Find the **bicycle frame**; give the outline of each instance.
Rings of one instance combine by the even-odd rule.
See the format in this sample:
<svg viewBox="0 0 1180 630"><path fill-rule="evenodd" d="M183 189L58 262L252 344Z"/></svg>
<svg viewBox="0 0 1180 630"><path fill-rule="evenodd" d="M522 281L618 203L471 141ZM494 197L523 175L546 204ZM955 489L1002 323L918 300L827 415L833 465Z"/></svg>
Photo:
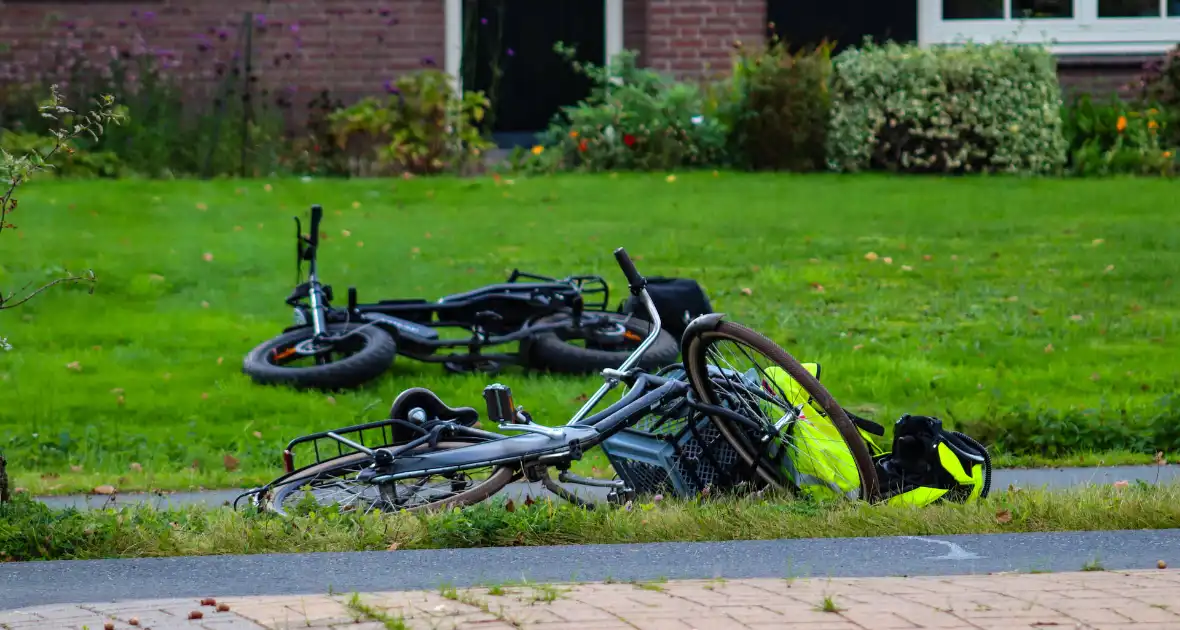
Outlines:
<svg viewBox="0 0 1180 630"><path fill-rule="evenodd" d="M314 334L312 342L326 339L327 324L353 321L379 327L393 334L398 342L398 353L416 360L433 363L493 361L501 363L516 363L520 358L517 354L480 352L480 348L519 342L538 334L569 328L568 323L536 324L536 319L563 311L569 311L575 323L580 325L583 312L605 312L610 298L609 289L604 279L596 275L575 275L560 279L514 270L506 282L482 287L432 302L424 299L383 300L369 304L359 304L355 287L349 287L347 309L332 308L332 286L321 283L318 274L318 247L323 211L321 205L312 205L309 236L303 236L300 218L295 216L297 239L297 286L285 302L296 310L297 322L282 331L287 332L311 325ZM463 328L473 332L470 339L441 338L436 328ZM437 352L465 347L469 354ZM305 260L309 270L307 282L301 282Z"/></svg>

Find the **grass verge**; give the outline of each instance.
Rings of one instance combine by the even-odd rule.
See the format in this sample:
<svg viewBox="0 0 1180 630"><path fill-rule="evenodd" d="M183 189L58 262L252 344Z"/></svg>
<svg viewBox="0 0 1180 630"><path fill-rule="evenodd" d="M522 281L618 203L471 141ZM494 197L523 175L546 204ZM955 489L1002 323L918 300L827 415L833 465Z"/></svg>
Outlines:
<svg viewBox="0 0 1180 630"><path fill-rule="evenodd" d="M905 412L933 414L994 446L1000 462L1019 465L1149 463L1158 451L1180 453L1180 398L1172 396L1180 371L1180 293L1169 288L1180 272L1180 228L1174 220L1175 185L1168 181L1124 179L1055 181L1002 178L899 178L691 173L670 182L660 175L564 176L506 181L441 179L332 181L32 182L21 199L26 211L0 262L0 287L19 287L69 269L93 268L101 281L93 297L63 286L0 318L0 326L16 349L0 354L0 448L9 460L14 485L38 494L76 492L110 484L122 491L250 486L276 474L283 443L300 434L382 417L395 395L409 386L429 386L452 404L482 407L483 376L459 377L402 358L373 386L335 396L254 386L240 372L241 356L255 344L278 333L291 316L283 300L293 286L292 216L319 202L326 207L321 274L342 295L355 284L362 300L440 295L502 280L512 267L548 274L601 273L621 295L621 277L609 251L625 244L647 274L698 278L719 309L767 334L802 359L820 361L827 386L844 406L887 423ZM499 377L542 422L562 422L596 386L596 379L529 376L511 370ZM596 451L579 465L581 474L610 471Z"/></svg>
<svg viewBox="0 0 1180 630"><path fill-rule="evenodd" d="M462 510L422 515L355 515L332 512L312 513L288 519L221 508L159 511L144 506L119 510L55 511L25 497L0 507L0 560L70 559L305 552L684 541L984 533L1180 528L1180 484L1150 485L1141 483L1124 487L1102 486L1060 491L1003 491L976 505L942 504L921 508L857 505L823 506L801 501L762 498L716 499L705 502L664 501L634 505L631 509L586 510L546 501L526 505L482 504Z"/></svg>

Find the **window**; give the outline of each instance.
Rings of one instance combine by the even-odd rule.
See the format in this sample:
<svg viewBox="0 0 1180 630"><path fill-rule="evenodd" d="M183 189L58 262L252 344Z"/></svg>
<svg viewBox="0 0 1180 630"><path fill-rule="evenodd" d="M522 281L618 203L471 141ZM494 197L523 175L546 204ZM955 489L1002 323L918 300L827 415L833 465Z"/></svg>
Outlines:
<svg viewBox="0 0 1180 630"><path fill-rule="evenodd" d="M943 20L990 19L1004 19L1004 0L942 0L943 10Z"/></svg>
<svg viewBox="0 0 1180 630"><path fill-rule="evenodd" d="M1158 0L1098 0L1098 18L1156 18L1163 16L1162 3Z"/></svg>
<svg viewBox="0 0 1180 630"><path fill-rule="evenodd" d="M1073 17L1073 0L1012 0L1011 15L1013 19L1043 19L1048 18L1067 19Z"/></svg>

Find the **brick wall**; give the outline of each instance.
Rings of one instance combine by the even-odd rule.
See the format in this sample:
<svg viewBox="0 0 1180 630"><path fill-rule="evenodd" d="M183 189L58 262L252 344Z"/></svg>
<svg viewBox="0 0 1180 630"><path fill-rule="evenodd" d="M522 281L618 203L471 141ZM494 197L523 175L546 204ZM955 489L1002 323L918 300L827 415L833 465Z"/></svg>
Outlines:
<svg viewBox="0 0 1180 630"><path fill-rule="evenodd" d="M1098 57L1064 58L1058 60L1058 74L1063 90L1067 97L1082 94L1088 94L1097 99L1106 99L1116 93L1125 98L1135 96L1136 91L1133 87L1143 70L1144 64L1154 58L1146 57Z"/></svg>
<svg viewBox="0 0 1180 630"><path fill-rule="evenodd" d="M53 65L53 44L80 46L104 53L112 46L123 49L132 45L140 32L147 49L158 51L177 66L172 70L188 77L215 79L217 63L230 63L245 11L257 13L254 37L254 70L264 82L307 90L329 87L341 95L379 93L385 81L404 71L421 67L424 59L442 65L444 50L443 0L278 0L171 0L60 2L29 0L0 0L0 41L10 47L0 59L16 72L28 72L40 65Z"/></svg>
<svg viewBox="0 0 1180 630"><path fill-rule="evenodd" d="M767 27L766 12L766 0L647 0L645 64L657 70L671 73L681 78L697 78L728 70L734 42L739 41L756 45L764 40Z"/></svg>

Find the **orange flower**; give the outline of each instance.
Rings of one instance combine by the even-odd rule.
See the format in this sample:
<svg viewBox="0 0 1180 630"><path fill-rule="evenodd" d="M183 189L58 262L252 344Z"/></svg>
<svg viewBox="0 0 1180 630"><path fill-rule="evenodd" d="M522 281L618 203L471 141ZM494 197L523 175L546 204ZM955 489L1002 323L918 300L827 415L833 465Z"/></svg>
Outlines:
<svg viewBox="0 0 1180 630"><path fill-rule="evenodd" d="M1158 128L1158 123L1154 120L1149 120L1148 125L1149 129L1154 129Z"/></svg>
<svg viewBox="0 0 1180 630"><path fill-rule="evenodd" d="M571 130L569 133L569 137L572 138L577 138L579 134L578 133L577 131Z"/></svg>
<svg viewBox="0 0 1180 630"><path fill-rule="evenodd" d="M1171 151L1165 151L1161 154L1165 159L1169 159L1173 157L1173 152Z"/></svg>
<svg viewBox="0 0 1180 630"><path fill-rule="evenodd" d="M1117 121L1116 126L1117 131L1121 133L1126 129L1127 125L1127 118L1124 116L1120 116Z"/></svg>

